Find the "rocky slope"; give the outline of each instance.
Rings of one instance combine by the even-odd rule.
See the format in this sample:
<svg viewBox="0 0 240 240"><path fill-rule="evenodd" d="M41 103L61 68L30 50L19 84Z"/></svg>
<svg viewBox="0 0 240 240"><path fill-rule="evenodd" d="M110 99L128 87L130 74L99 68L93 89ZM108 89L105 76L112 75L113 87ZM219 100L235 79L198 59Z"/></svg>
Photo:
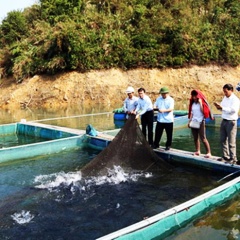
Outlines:
<svg viewBox="0 0 240 240"><path fill-rule="evenodd" d="M120 105L126 96L125 91L128 86L133 86L136 90L140 87L144 87L153 101L157 98L160 88L164 86L169 87L171 96L174 96L176 102L187 102L190 93L192 89L200 89L206 96L210 102L216 101L220 101L223 95L222 90L222 86L226 83L231 83L235 87L240 80L240 66L235 68L227 66L219 66L212 65L202 67L198 66L194 66L187 68L174 69L170 68L162 70L154 69L139 69L124 71L118 69L114 69L81 73L75 71L66 73L59 74L54 76L35 76L31 78L25 79L19 84L10 79L0 79L0 86L1 91L0 102L0 108L18 108L27 106L32 108L41 107L46 108L72 105L79 104L94 104L99 103L108 106L119 104Z"/></svg>

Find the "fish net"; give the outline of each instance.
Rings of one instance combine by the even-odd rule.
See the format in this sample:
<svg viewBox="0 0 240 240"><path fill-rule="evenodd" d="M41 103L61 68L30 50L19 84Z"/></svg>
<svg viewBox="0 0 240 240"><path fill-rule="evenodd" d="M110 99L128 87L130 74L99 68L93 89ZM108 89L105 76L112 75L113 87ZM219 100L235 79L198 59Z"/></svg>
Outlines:
<svg viewBox="0 0 240 240"><path fill-rule="evenodd" d="M171 169L171 166L158 156L149 145L144 136L135 117L135 115L131 115L126 122L123 128L119 132L108 146L102 151L89 163L81 170L83 176L88 176L107 175L109 169L111 169L115 166L119 166L125 171L133 170L152 171L166 171Z"/></svg>

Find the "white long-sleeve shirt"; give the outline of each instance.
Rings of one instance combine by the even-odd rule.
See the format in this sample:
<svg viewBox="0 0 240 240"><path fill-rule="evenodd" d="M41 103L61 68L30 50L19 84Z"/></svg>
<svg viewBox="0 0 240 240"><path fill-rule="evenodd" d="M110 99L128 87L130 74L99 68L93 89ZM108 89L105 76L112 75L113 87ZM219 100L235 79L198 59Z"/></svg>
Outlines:
<svg viewBox="0 0 240 240"><path fill-rule="evenodd" d="M240 106L240 102L238 97L233 93L228 97L224 96L224 97L220 105L221 105L222 109L222 118L228 120L237 120L238 118L238 114Z"/></svg>
<svg viewBox="0 0 240 240"><path fill-rule="evenodd" d="M151 99L146 95L145 94L143 98L139 98L138 100L138 104L136 109L136 113L140 115L140 116L147 112L148 111L154 110L153 109L153 105Z"/></svg>
<svg viewBox="0 0 240 240"><path fill-rule="evenodd" d="M125 114L126 112L130 112L136 109L138 102L137 104L138 98L139 97L134 96L130 99L128 96L124 101L124 107L123 105L124 109Z"/></svg>

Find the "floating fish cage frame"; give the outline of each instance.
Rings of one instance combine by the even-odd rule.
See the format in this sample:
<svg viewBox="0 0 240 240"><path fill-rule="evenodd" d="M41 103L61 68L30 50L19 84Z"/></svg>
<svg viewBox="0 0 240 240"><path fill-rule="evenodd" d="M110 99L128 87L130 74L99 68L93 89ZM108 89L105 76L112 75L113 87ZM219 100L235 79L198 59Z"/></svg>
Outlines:
<svg viewBox="0 0 240 240"><path fill-rule="evenodd" d="M99 238L98 240L119 239L123 240L140 239L152 239L154 238L163 239L175 231L206 212L231 198L235 194L239 192L240 184L240 177L237 178L199 196L179 205L137 223ZM42 155L51 154L65 150L80 148L85 145L101 150L108 146L113 138L119 130L107 131L101 133L97 136L93 136L87 135L85 130L80 130L67 128L31 122L21 122L19 123L0 125L0 135L21 134L48 139L48 141L0 149L0 163L6 162L18 159L28 158ZM232 174L240 171L240 167L236 165L225 164L214 160L210 161L200 157L196 158L186 151L172 150L167 152L160 149L154 152L168 161L179 162L202 168L209 169L216 171L221 171ZM175 119L174 128L186 126L188 120L186 115ZM218 117L213 121L207 120L206 122L211 126L216 126L220 123Z"/></svg>

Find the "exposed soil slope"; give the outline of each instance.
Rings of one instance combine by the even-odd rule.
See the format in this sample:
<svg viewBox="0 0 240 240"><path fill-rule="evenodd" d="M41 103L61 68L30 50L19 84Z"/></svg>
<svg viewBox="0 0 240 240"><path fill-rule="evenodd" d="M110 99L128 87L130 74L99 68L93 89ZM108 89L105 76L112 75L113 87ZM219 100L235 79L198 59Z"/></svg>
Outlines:
<svg viewBox="0 0 240 240"><path fill-rule="evenodd" d="M154 101L159 94L159 89L163 86L169 87L171 96L175 97L175 101L183 101L187 100L192 89L199 89L205 94L209 101L221 100L222 96L222 86L226 83L231 83L235 87L240 80L240 67L218 66L213 65L204 67L194 66L188 68L170 69L161 70L155 69L140 69L125 71L114 69L98 71L93 71L86 73L79 73L75 71L66 73L59 74L54 76L35 76L31 78L24 79L22 83L17 83L10 79L4 79L0 80L0 87L1 91L0 102L0 108L20 108L21 106L36 107L55 107L79 104L83 104L100 103L106 105L113 105L117 103L121 104L123 100L126 96L125 91L128 86L133 86L136 90L140 87L144 87L151 98Z"/></svg>

